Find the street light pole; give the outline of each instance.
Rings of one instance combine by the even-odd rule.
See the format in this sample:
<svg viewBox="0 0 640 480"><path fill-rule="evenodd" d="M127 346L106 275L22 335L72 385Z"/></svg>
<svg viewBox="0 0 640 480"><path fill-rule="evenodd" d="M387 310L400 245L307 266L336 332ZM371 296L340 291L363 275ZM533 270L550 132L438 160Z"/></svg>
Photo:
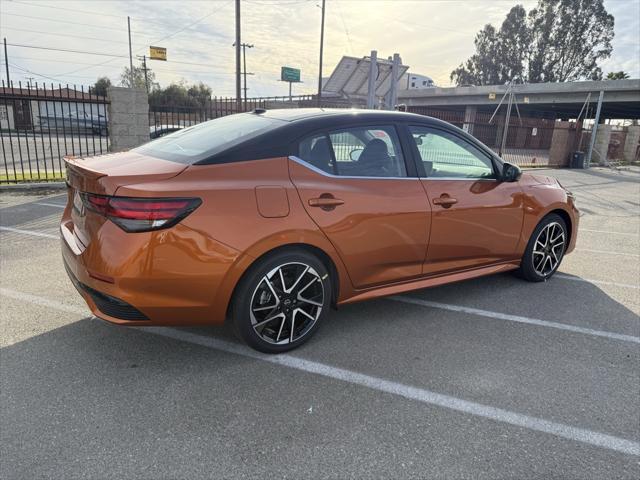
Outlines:
<svg viewBox="0 0 640 480"><path fill-rule="evenodd" d="M240 0L235 0L235 34L236 38L235 43L236 71L236 98L237 112L240 112L242 103L241 90L241 59L240 55L241 43L241 28L240 5Z"/></svg>
<svg viewBox="0 0 640 480"><path fill-rule="evenodd" d="M317 102L317 106L321 108L322 84L322 78L323 56L324 30L325 18L325 0L322 1L321 27L320 44L319 63L318 86Z"/></svg>
<svg viewBox="0 0 640 480"><path fill-rule="evenodd" d="M128 15L127 19L128 27L128 39L129 49L130 71L130 78L131 86L133 89L134 85L134 74L133 65L132 48L131 35L130 22L130 18Z"/></svg>

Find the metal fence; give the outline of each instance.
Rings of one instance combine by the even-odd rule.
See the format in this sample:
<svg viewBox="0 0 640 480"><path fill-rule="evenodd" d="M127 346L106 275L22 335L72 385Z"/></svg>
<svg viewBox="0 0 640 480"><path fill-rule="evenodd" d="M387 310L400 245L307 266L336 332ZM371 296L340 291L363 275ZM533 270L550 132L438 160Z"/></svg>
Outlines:
<svg viewBox="0 0 640 480"><path fill-rule="evenodd" d="M496 116L492 119L490 113L478 112L466 122L464 112L459 111L439 110L427 107L408 107L411 112L434 117L451 123L465 130L500 155L506 161L524 167L559 167L568 165L570 152L579 150L579 139L589 135L588 131L582 134L582 124L567 122L556 122L554 113L549 114L551 118L512 117L509 122L504 149L502 149L502 140L506 125L504 116ZM557 135L555 143L553 135Z"/></svg>
<svg viewBox="0 0 640 480"><path fill-rule="evenodd" d="M285 96L263 97L249 98L238 105L234 97L213 97L201 106L162 105L150 103L149 110L149 121L152 137L160 136L167 133L199 123L224 116L242 112L252 111L259 108L269 109L317 107L317 98L312 95L300 95L291 97ZM322 108L350 108L351 104L345 101L322 99Z"/></svg>
<svg viewBox="0 0 640 480"><path fill-rule="evenodd" d="M64 156L92 156L110 151L108 108L108 98L95 94L90 88L47 84L22 85L22 83L7 85L0 86L0 135L2 142L2 156L0 160L0 183L12 183L24 181L50 181L64 178ZM557 121L553 112L535 117L512 117L507 129L504 116L491 117L488 113L478 112L470 118L465 118L465 112L421 107L409 107L408 111L441 119L464 129L501 155L506 161L525 167L557 167L568 166L571 153L578 150L586 151L590 141L591 131L581 122ZM309 94L289 97L269 97L251 98L238 104L233 97L213 97L200 106L159 105L152 102L149 107L150 138L154 138L202 122L235 113L257 109L298 108L317 107L317 97ZM627 132L624 128L613 128L606 156L612 160L622 159ZM328 108L362 108L360 104L341 99L323 98L320 106ZM507 132L504 149L501 142L506 127Z"/></svg>
<svg viewBox="0 0 640 480"><path fill-rule="evenodd" d="M0 183L11 183L23 181L58 181L64 178L63 156L84 156L106 153L109 149L107 107L108 101L106 97L95 95L91 90L83 87L41 84L25 85L21 83L8 85L3 82L0 88L0 135L2 142L2 149L0 169Z"/></svg>

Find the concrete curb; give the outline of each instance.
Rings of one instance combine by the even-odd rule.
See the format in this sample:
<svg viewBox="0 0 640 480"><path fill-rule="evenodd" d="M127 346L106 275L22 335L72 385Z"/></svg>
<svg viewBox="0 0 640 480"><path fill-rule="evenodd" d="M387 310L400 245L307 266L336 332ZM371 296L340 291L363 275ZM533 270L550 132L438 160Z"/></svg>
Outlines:
<svg viewBox="0 0 640 480"><path fill-rule="evenodd" d="M66 182L23 182L25 183L9 184L4 184L0 185L0 192L23 191L46 190L61 190L66 188Z"/></svg>

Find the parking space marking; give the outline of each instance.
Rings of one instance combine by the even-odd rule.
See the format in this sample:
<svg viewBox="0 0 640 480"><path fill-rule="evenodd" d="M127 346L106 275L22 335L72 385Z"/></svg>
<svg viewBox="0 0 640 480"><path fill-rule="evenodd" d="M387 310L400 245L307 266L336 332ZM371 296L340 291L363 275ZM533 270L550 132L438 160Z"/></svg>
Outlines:
<svg viewBox="0 0 640 480"><path fill-rule="evenodd" d="M136 330L202 346L227 353L238 355L322 376L427 404L515 426L630 455L640 456L640 443L611 435L556 422L478 403L404 384L305 359L287 354L271 355L259 353L245 346L206 336L195 334L190 332L162 327L137 327ZM1 288L0 294L16 299L72 313L83 313L82 309L37 296L7 289Z"/></svg>
<svg viewBox="0 0 640 480"><path fill-rule="evenodd" d="M53 207L65 209L66 205L50 203L42 202L36 202L33 204L37 205Z"/></svg>
<svg viewBox="0 0 640 480"><path fill-rule="evenodd" d="M592 230L594 229L579 228L578 232L604 233L603 234L623 235L626 236L633 236L635 237L640 236L640 233L617 232L612 231Z"/></svg>
<svg viewBox="0 0 640 480"><path fill-rule="evenodd" d="M0 287L0 295L19 301L31 303L36 305L53 309L68 313L71 313L85 315L90 315L90 311L86 308L71 305L67 305L60 302L35 295Z"/></svg>
<svg viewBox="0 0 640 480"><path fill-rule="evenodd" d="M640 286L638 285L599 280L577 277L565 274L560 273L556 273L553 278L557 278L566 280L584 282L588 283L614 286L624 288L636 289L640 289Z"/></svg>
<svg viewBox="0 0 640 480"><path fill-rule="evenodd" d="M606 250L602 250L588 249L579 248L575 250L578 252L583 252L601 254L612 255L623 256L627 256L631 257L640 258L640 254L636 254L621 252L615 252Z"/></svg>
<svg viewBox="0 0 640 480"><path fill-rule="evenodd" d="M272 355L262 354L242 345L237 344L180 330L154 327L140 327L139 330L229 353L243 356L357 385L435 406L553 435L574 441L631 455L640 455L640 443L606 434L585 429L482 404L408 385L301 358L287 354Z"/></svg>
<svg viewBox="0 0 640 480"><path fill-rule="evenodd" d="M19 229L11 227L0 226L0 231L4 231L21 234L34 236L39 237L55 239L60 239L59 235L54 235L42 232L34 231Z"/></svg>
<svg viewBox="0 0 640 480"><path fill-rule="evenodd" d="M430 301L415 298L407 296L394 296L386 298L394 301L426 307L470 314L495 319L559 329L588 335L635 343L640 344L640 337L629 335L597 330L560 323L521 316L501 313L463 306Z"/></svg>

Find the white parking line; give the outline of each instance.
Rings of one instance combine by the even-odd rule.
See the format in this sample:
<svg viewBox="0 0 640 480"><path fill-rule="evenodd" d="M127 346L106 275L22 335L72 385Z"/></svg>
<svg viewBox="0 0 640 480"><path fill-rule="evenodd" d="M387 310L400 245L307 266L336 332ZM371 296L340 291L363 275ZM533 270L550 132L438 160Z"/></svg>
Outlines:
<svg viewBox="0 0 640 480"><path fill-rule="evenodd" d="M64 209L66 206L64 205L52 203L40 202L36 202L33 204L39 205L53 207Z"/></svg>
<svg viewBox="0 0 640 480"><path fill-rule="evenodd" d="M571 281L575 281L587 283L615 286L617 287L635 289L640 289L640 286L631 284L614 282L608 281L591 279L578 277L560 273L556 273L553 278L557 278Z"/></svg>
<svg viewBox="0 0 640 480"><path fill-rule="evenodd" d="M45 307L69 313L84 315L91 315L91 313L88 309L72 305L67 305L57 301L34 295L9 289L0 287L0 295L2 295L15 300L26 302Z"/></svg>
<svg viewBox="0 0 640 480"><path fill-rule="evenodd" d="M0 226L0 231L4 231L40 237L55 239L61 238L57 235L48 234L43 232L33 231L20 229L9 227Z"/></svg>
<svg viewBox="0 0 640 480"><path fill-rule="evenodd" d="M640 254L636 254L621 252L615 252L606 250L602 250L588 249L579 248L575 251L582 252L611 255L624 256L639 258L640 258Z"/></svg>
<svg viewBox="0 0 640 480"><path fill-rule="evenodd" d="M623 235L626 236L634 236L636 237L640 235L640 232L636 233L619 232L609 231L595 230L593 229L579 228L579 232L604 233L603 234Z"/></svg>
<svg viewBox="0 0 640 480"><path fill-rule="evenodd" d="M629 335L597 330L560 323L521 316L501 313L463 306L430 301L415 298L406 296L394 296L387 299L391 300L426 307L471 314L489 318L533 325L554 328L583 334L640 344L640 337Z"/></svg>
<svg viewBox="0 0 640 480"><path fill-rule="evenodd" d="M640 443L602 433L576 427L470 401L416 387L411 386L317 362L304 359L287 354L269 355L258 353L244 346L209 337L178 330L153 327L142 328L140 330L202 346L267 362L357 385L443 408L545 433L571 440L631 455L640 455Z"/></svg>
<svg viewBox="0 0 640 480"><path fill-rule="evenodd" d="M411 386L305 359L286 354L268 355L254 351L245 346L180 330L155 327L139 327L137 330L202 346L224 352L254 359L337 380L427 404L524 428L553 435L570 440L630 455L640 455L640 443L631 440L523 414L470 401L416 387ZM0 294L13 298L65 311L73 310L73 313L80 313L80 309L36 296L2 288Z"/></svg>

